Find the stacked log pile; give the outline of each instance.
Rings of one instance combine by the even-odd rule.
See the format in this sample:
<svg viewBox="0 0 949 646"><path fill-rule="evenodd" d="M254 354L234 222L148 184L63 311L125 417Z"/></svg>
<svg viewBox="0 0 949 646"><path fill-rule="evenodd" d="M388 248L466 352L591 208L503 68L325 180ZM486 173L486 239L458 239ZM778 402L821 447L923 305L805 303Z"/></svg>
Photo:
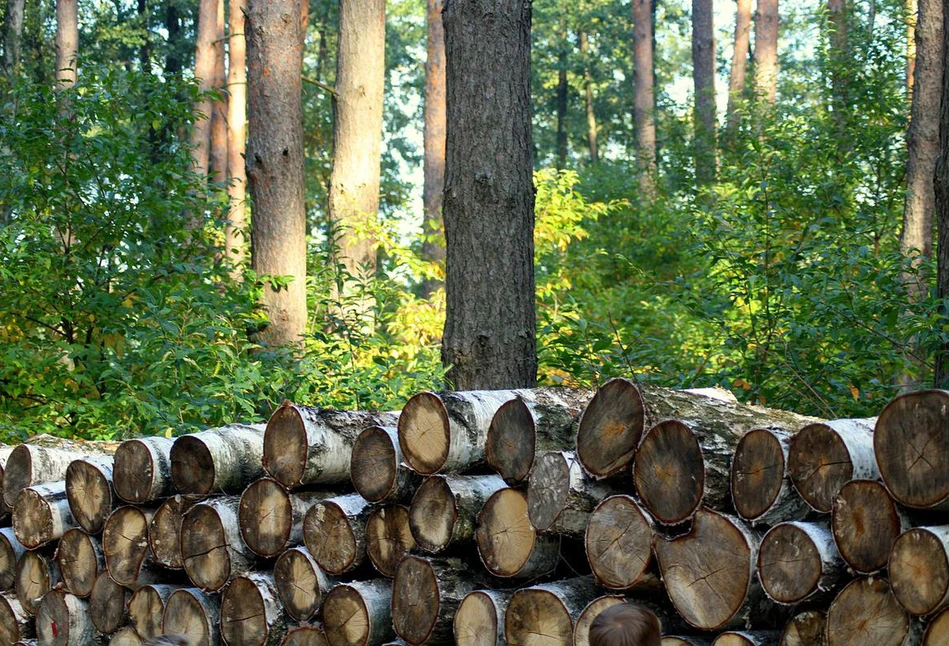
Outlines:
<svg viewBox="0 0 949 646"><path fill-rule="evenodd" d="M144 644L162 634L185 634L193 645L274 646L420 644L588 644L590 627L600 611L631 601L653 609L663 624L663 645L949 646L949 392L925 391L899 396L872 420L822 420L740 404L723 391L671 391L616 378L594 392L566 389L419 393L398 413L339 412L284 403L265 424L235 424L173 439L147 436L118 443L70 442L44 436L0 451L0 644Z"/></svg>

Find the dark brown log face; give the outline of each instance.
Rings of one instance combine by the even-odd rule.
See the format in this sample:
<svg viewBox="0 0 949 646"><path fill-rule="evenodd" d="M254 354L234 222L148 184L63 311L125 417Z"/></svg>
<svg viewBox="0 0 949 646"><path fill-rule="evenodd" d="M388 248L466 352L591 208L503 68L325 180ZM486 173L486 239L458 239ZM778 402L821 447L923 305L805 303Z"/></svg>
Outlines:
<svg viewBox="0 0 949 646"><path fill-rule="evenodd" d="M58 567L53 560L36 551L28 551L23 554L17 563L15 588L17 598L26 612L31 615L35 614L40 599L55 585L61 581Z"/></svg>
<svg viewBox="0 0 949 646"><path fill-rule="evenodd" d="M797 614L788 621L781 635L780 646L825 646L826 615L823 611L811 610Z"/></svg>
<svg viewBox="0 0 949 646"><path fill-rule="evenodd" d="M651 518L639 506L631 496L618 495L605 499L591 514L585 538L586 553L595 577L605 587L613 589L629 589L642 580L651 560L654 533Z"/></svg>
<svg viewBox="0 0 949 646"><path fill-rule="evenodd" d="M410 644L416 645L426 643L431 635L439 618L440 603L439 588L436 572L426 560L408 555L400 563L394 578L392 606L392 617L396 632Z"/></svg>
<svg viewBox="0 0 949 646"><path fill-rule="evenodd" d="M324 628L327 640L331 646L368 646L381 643L394 636L391 614L392 584L387 579L378 581L356 582L335 587L327 594L322 611Z"/></svg>
<svg viewBox="0 0 949 646"><path fill-rule="evenodd" d="M170 455L172 480L180 494L209 495L215 493L238 493L250 483L264 475L262 465L264 424L232 424L226 426L179 437L171 448Z"/></svg>
<svg viewBox="0 0 949 646"><path fill-rule="evenodd" d="M655 551L669 596L678 611L688 623L702 630L718 630L730 622L740 610L747 597L753 571L755 546L753 537L736 522L723 515L706 510L701 510L695 514L690 534L671 540L658 540L655 545Z"/></svg>
<svg viewBox="0 0 949 646"><path fill-rule="evenodd" d="M174 442L171 438L155 437L128 440L122 443L116 451L114 458L113 475L114 490L121 499L132 504L140 504L172 493L173 485L170 474L170 451Z"/></svg>
<svg viewBox="0 0 949 646"><path fill-rule="evenodd" d="M199 588L206 591L219 591L230 578L247 570L254 557L241 540L238 527L238 500L233 498L220 498L195 505L183 515L181 529L181 546L184 568L190 580Z"/></svg>
<svg viewBox="0 0 949 646"><path fill-rule="evenodd" d="M194 646L217 646L221 643L219 627L220 601L216 596L204 594L196 589L189 588L175 591L168 599L162 621L164 634L186 634Z"/></svg>
<svg viewBox="0 0 949 646"><path fill-rule="evenodd" d="M294 523L293 507L289 493L275 480L265 477L250 484L241 496L239 514L241 536L248 547L261 556L268 557L275 557L287 546Z"/></svg>
<svg viewBox="0 0 949 646"><path fill-rule="evenodd" d="M479 515L476 536L479 554L484 565L491 574L501 577L530 577L553 570L559 557L556 544L547 539L541 540L537 535L529 520L527 498L521 491L505 488L492 495L485 504Z"/></svg>
<svg viewBox="0 0 949 646"><path fill-rule="evenodd" d="M360 564L365 558L365 518L370 514L366 501L354 494L349 496L342 496L318 502L307 511L304 521L304 541L308 549L323 570L329 574L338 575L350 571Z"/></svg>
<svg viewBox="0 0 949 646"><path fill-rule="evenodd" d="M418 545L424 550L430 552L438 552L445 548L451 540L455 522L458 517L458 512L452 490L444 476L430 476L421 485L414 496L409 514L409 525Z"/></svg>
<svg viewBox="0 0 949 646"><path fill-rule="evenodd" d="M286 615L273 587L273 580L269 574L255 573L250 575L237 577L230 582L221 597L220 631L225 643L231 645L264 646L268 644L277 644L286 626Z"/></svg>
<svg viewBox="0 0 949 646"><path fill-rule="evenodd" d="M102 572L97 579L89 599L92 621L99 633L108 634L114 633L125 621L127 614L127 604L129 596L129 591L114 581L107 572Z"/></svg>
<svg viewBox="0 0 949 646"><path fill-rule="evenodd" d="M949 610L944 610L935 616L930 622L923 636L922 641L922 646L942 646L949 643Z"/></svg>
<svg viewBox="0 0 949 646"><path fill-rule="evenodd" d="M453 633L455 643L459 646L492 646L503 642L503 626L504 612L510 597L510 593L480 590L469 593L459 606L454 618Z"/></svg>
<svg viewBox="0 0 949 646"><path fill-rule="evenodd" d="M278 481L288 486L301 483L305 472L307 448L307 436L304 422L297 407L288 405L279 407L268 421L263 454L267 457L266 470Z"/></svg>
<svg viewBox="0 0 949 646"><path fill-rule="evenodd" d="M576 626L574 630L573 646L589 646L589 633L593 622L599 614L608 608L626 601L625 598L617 595L610 595L596 598L586 606L576 622Z"/></svg>
<svg viewBox="0 0 949 646"><path fill-rule="evenodd" d="M902 607L912 614L920 616L928 615L944 607L949 601L949 526L940 527L919 527L908 530L897 538L893 545L888 562L888 573L893 594Z"/></svg>
<svg viewBox="0 0 949 646"><path fill-rule="evenodd" d="M368 518L366 531L367 537L367 554L372 564L382 575L390 578L395 576L396 569L403 556L415 549L416 543L410 527L408 510L404 506L394 505L390 505L374 510Z"/></svg>
<svg viewBox="0 0 949 646"><path fill-rule="evenodd" d="M949 391L927 390L900 395L888 404L878 418L874 435L874 447L881 474L890 492L897 501L910 507L927 508L938 505L949 498L949 435L945 432L949 424Z"/></svg>
<svg viewBox="0 0 949 646"><path fill-rule="evenodd" d="M785 455L780 439L772 432L766 429L756 429L747 433L739 442L733 459L731 475L731 493L736 512L742 519L753 520L762 516L776 503L785 479Z"/></svg>
<svg viewBox="0 0 949 646"><path fill-rule="evenodd" d="M16 580L17 561L24 552L25 548L16 538L12 528L0 528L0 592L9 590L14 587Z"/></svg>
<svg viewBox="0 0 949 646"><path fill-rule="evenodd" d="M0 644L16 644L22 639L26 639L33 636L33 622L20 603L13 595L5 594L0 594Z"/></svg>
<svg viewBox="0 0 949 646"><path fill-rule="evenodd" d="M90 617L89 603L73 595L59 591L53 591L44 597L40 604L36 619L36 630L40 643L50 646L69 646L75 644L93 644L101 642Z"/></svg>
<svg viewBox="0 0 949 646"><path fill-rule="evenodd" d="M68 466L65 478L67 499L74 518L81 528L90 534L97 534L101 532L107 517L114 507L114 496L112 486L112 472L111 459L107 464L97 463L90 460L75 460Z"/></svg>
<svg viewBox="0 0 949 646"><path fill-rule="evenodd" d="M602 386L587 406L580 420L577 438L577 451L579 459L588 472L597 477L606 477L618 473L632 460L643 434L646 418L642 396L637 386L627 379L614 379Z"/></svg>
<svg viewBox="0 0 949 646"><path fill-rule="evenodd" d="M168 499L156 510L149 527L148 540L156 562L167 568L181 570L184 566L181 552L180 535L183 514L194 505L197 501L187 496L176 495Z"/></svg>
<svg viewBox="0 0 949 646"><path fill-rule="evenodd" d="M689 427L675 420L669 420L656 425L647 432L636 454L637 458L634 463L633 476L636 489L645 506L659 522L670 525L680 523L688 519L701 505L705 481L705 467L701 448L697 439Z"/></svg>
<svg viewBox="0 0 949 646"><path fill-rule="evenodd" d="M104 568L103 552L95 539L79 529L74 528L67 531L60 541L56 554L56 558L66 590L78 597L85 598L90 595L97 578Z"/></svg>
<svg viewBox="0 0 949 646"><path fill-rule="evenodd" d="M827 616L826 632L828 644L846 646L866 646L871 644L879 646L902 646L910 628L909 618L894 597L886 579L857 579L846 586L831 604Z"/></svg>
<svg viewBox="0 0 949 646"><path fill-rule="evenodd" d="M290 629L284 638L280 643L280 646L329 646L323 630L316 626L299 626Z"/></svg>
<svg viewBox="0 0 949 646"><path fill-rule="evenodd" d="M552 527L560 514L565 508L570 490L570 465L564 455L558 452L547 452L540 456L536 471L531 478L528 488L528 495L529 515L532 525L539 531L546 531Z"/></svg>
<svg viewBox="0 0 949 646"><path fill-rule="evenodd" d="M853 479L872 479L878 476L872 450L872 427L863 420L839 420L835 422L810 424L804 427L791 439L788 457L788 471L795 488L810 506L821 513L831 512L834 499L844 484Z"/></svg>
<svg viewBox="0 0 949 646"><path fill-rule="evenodd" d="M170 454L172 479L179 493L206 495L212 493L215 479L215 465L210 451L206 445L197 438L190 436L183 436L176 439Z"/></svg>
<svg viewBox="0 0 949 646"><path fill-rule="evenodd" d="M414 470L425 475L430 475L442 468L448 458L451 438L451 432L448 413L441 399L435 393L423 392L415 395L407 401L400 415L398 425L399 440L405 460Z"/></svg>
<svg viewBox="0 0 949 646"><path fill-rule="evenodd" d="M843 559L856 573L869 574L882 570L886 565L892 545L902 531L903 523L899 510L884 486L879 482L868 480L855 480L844 485L835 500L832 511L832 528L836 545Z"/></svg>
<svg viewBox="0 0 949 646"><path fill-rule="evenodd" d="M518 397L501 405L492 419L485 448L486 461L506 482L513 483L523 482L529 475L535 459L536 441L535 422L527 405Z"/></svg>
<svg viewBox="0 0 949 646"><path fill-rule="evenodd" d="M374 426L363 431L357 438L353 448L351 462L351 476L354 487L361 496L370 502L377 503L387 499L393 492L398 483L401 453L396 435L395 439L385 428Z"/></svg>
<svg viewBox="0 0 949 646"><path fill-rule="evenodd" d="M148 527L153 515L151 511L132 506L125 506L118 509L110 515L103 530L102 547L107 567L112 578L121 585L134 586L148 555Z"/></svg>
<svg viewBox="0 0 949 646"><path fill-rule="evenodd" d="M800 602L815 592L823 572L823 560L818 546L810 535L795 523L783 523L772 527L762 539L758 555L758 573L762 586L769 597L779 603L790 604Z"/></svg>
<svg viewBox="0 0 949 646"><path fill-rule="evenodd" d="M136 590L131 596L128 603L129 621L139 635L144 639L151 639L161 634L162 630L162 622L166 601L175 590L177 586L163 585L144 585Z"/></svg>
<svg viewBox="0 0 949 646"><path fill-rule="evenodd" d="M321 606L323 598L335 582L324 574L313 557L303 546L286 550L277 560L274 567L275 588L279 597L292 618L299 621L307 621L314 617Z"/></svg>

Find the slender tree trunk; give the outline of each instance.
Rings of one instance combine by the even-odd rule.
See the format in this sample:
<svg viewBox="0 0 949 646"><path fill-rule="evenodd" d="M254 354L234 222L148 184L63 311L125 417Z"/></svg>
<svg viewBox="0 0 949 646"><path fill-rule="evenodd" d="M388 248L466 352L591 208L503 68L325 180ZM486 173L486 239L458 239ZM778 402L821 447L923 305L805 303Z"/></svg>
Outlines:
<svg viewBox="0 0 949 646"><path fill-rule="evenodd" d="M715 81L715 48L712 0L692 0L692 48L694 92L694 127L695 131L694 150L695 172L696 180L699 185L707 185L714 182L716 174L716 120Z"/></svg>
<svg viewBox="0 0 949 646"><path fill-rule="evenodd" d="M566 117L568 102L567 55L567 34L565 8L561 6L559 51L558 52L558 80L556 96L556 146L557 150L556 167L560 171L566 167L567 145Z"/></svg>
<svg viewBox="0 0 949 646"><path fill-rule="evenodd" d="M427 55L425 71L424 142L424 173L423 196L424 211L423 230L425 237L422 246L422 257L428 261L444 265L445 251L443 238L442 209L445 173L446 102L445 55L445 42L442 18L443 0L427 0ZM424 290L427 296L439 286L440 281L426 280Z"/></svg>
<svg viewBox="0 0 949 646"><path fill-rule="evenodd" d="M750 47L749 42L751 22L751 0L737 0L736 7L736 20L734 36L734 48L729 79L729 92L727 108L727 127L729 131L733 131L738 127L740 120L739 108L745 94L745 90L747 66Z"/></svg>
<svg viewBox="0 0 949 646"><path fill-rule="evenodd" d="M911 99L913 92L915 74L916 58L916 39L915 32L918 14L918 0L906 0L907 49L906 70L906 85L907 97Z"/></svg>
<svg viewBox="0 0 949 646"><path fill-rule="evenodd" d="M778 66L777 59L777 48L779 25L779 13L778 0L758 0L755 18L755 82L757 97L766 101L770 106L774 104L776 99Z"/></svg>
<svg viewBox="0 0 949 646"><path fill-rule="evenodd" d="M218 0L200 0L197 28L194 75L198 82L200 92L205 93L213 89L215 69L215 46ZM203 96L194 106L195 118L191 135L192 155L195 173L203 177L209 173L213 105L209 97Z"/></svg>
<svg viewBox="0 0 949 646"><path fill-rule="evenodd" d="M942 65L939 147L934 176L936 217L938 225L937 297L944 305L949 297L949 67ZM934 384L941 388L949 388L949 344L945 344L936 351ZM943 12L942 52L944 59L949 55L949 29L946 24L949 17L949 12ZM943 315L949 314L943 304Z"/></svg>
<svg viewBox="0 0 949 646"><path fill-rule="evenodd" d="M338 247L336 253L348 276L343 282L343 294L355 288L354 283L362 283L371 278L375 272L376 254L372 232L377 216L379 201L384 80L385 76L385 0L340 0L334 134L334 152L329 199L329 214ZM359 314L370 308L369 301L358 304Z"/></svg>
<svg viewBox="0 0 949 646"><path fill-rule="evenodd" d="M240 278L247 251L246 237L246 178L244 158L247 132L246 103L246 42L244 29L246 5L246 0L230 0L229 21L230 33L228 41L228 88L229 94L227 127L228 153L227 151L230 209L226 234L226 254L235 268L235 278Z"/></svg>
<svg viewBox="0 0 949 646"><path fill-rule="evenodd" d="M268 311L270 324L261 334L261 340L270 345L300 343L306 327L306 223L304 197L304 175L301 84L303 40L300 20L285 20L286 15L299 16L301 0L249 0L246 18L248 76L248 106L247 177L254 206L252 224L253 269L260 275L291 276L290 284L277 290L269 283L265 285L262 301Z"/></svg>
<svg viewBox="0 0 949 646"><path fill-rule="evenodd" d="M212 87L220 94L220 98L212 102L211 127L211 145L209 157L209 173L211 181L217 184L222 184L227 181L228 161L228 126L227 122L228 106L228 98L225 91L227 82L225 58L225 43L226 39L225 26L224 0L218 0L215 12L214 64Z"/></svg>
<svg viewBox="0 0 949 646"><path fill-rule="evenodd" d="M634 63L634 117L640 192L644 199L651 200L656 196L656 132L654 118L655 99L654 94L653 35L653 14L650 0L633 0L632 7L634 27L633 35L634 47L633 55Z"/></svg>
<svg viewBox="0 0 949 646"><path fill-rule="evenodd" d="M174 4L170 4L166 7L165 20L165 27L168 35L167 40L167 51L164 70L167 77L176 77L180 72L182 66L178 49L180 45L181 37L181 24L179 12L177 8Z"/></svg>
<svg viewBox="0 0 949 646"><path fill-rule="evenodd" d="M4 66L6 74L12 74L17 70L20 64L25 0L7 0L4 28Z"/></svg>
<svg viewBox="0 0 949 646"><path fill-rule="evenodd" d="M588 34L582 31L579 35L579 47L583 61L584 69L584 83L585 101L587 124L587 136L591 163L596 164L599 160L596 116L594 107L593 82L589 57L589 49Z"/></svg>
<svg viewBox="0 0 949 646"><path fill-rule="evenodd" d="M147 0L137 0L137 13L141 23L142 32L144 37L139 49L139 60L142 72L149 73L151 65L151 52L150 33L148 29L148 11Z"/></svg>
<svg viewBox="0 0 949 646"><path fill-rule="evenodd" d="M444 11L447 60L447 150L444 212L447 254L447 315L442 344L442 361L449 368L448 379L458 390L533 386L536 380L535 289L533 266L534 201L530 89L530 47L531 3L527 0L448 0Z"/></svg>
<svg viewBox="0 0 949 646"><path fill-rule="evenodd" d="M844 131L846 124L846 117L849 107L848 91L849 65L848 28L848 17L847 0L827 0L830 49L830 71L833 101L833 117L842 145L847 146Z"/></svg>
<svg viewBox="0 0 949 646"><path fill-rule="evenodd" d="M56 75L57 85L60 89L74 86L77 79L78 33L78 0L57 0L56 6L57 18L56 43Z"/></svg>

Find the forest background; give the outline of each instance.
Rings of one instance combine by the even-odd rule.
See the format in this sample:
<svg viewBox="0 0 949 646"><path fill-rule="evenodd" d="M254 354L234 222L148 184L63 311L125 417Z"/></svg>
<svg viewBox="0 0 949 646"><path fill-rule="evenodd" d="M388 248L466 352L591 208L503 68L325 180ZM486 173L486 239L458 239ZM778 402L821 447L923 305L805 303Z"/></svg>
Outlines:
<svg viewBox="0 0 949 646"><path fill-rule="evenodd" d="M684 0L653 2L655 169L644 184L634 111L633 18L629 0L534 0L531 59L536 200L535 259L539 383L592 386L619 374L675 387L723 386L741 399L830 418L873 415L902 388L932 386L935 350L949 342L943 302L935 295L935 262L900 240L907 192L907 134L911 111L915 5L893 0L841 1L785 0L781 5L775 99L750 82L729 98L735 34L735 3L716 2L713 49L718 96L711 135L696 135L691 5ZM56 2L28 0L15 57L10 54L10 0L7 7L0 148L0 440L15 441L37 432L96 438L186 431L233 421L265 418L282 400L342 408L398 409L413 392L449 386L438 350L446 311L442 267L423 247L442 244L438 231L422 231L421 175L426 47L426 6L422 0L388 0L386 8L384 115L379 217L370 232L377 266L354 287L337 255L339 234L328 218L340 4L310 0L304 57L303 102L307 229L307 332L302 348L264 347L257 340L267 317L258 305L262 290L284 278L258 275L226 253L227 180L209 183L193 167L189 138L197 101L222 97L221 89L202 96L194 75L198 3L181 0L80 0L78 75L70 88L56 85ZM757 38L752 27L746 61L755 71ZM198 213L201 226L184 223Z"/></svg>

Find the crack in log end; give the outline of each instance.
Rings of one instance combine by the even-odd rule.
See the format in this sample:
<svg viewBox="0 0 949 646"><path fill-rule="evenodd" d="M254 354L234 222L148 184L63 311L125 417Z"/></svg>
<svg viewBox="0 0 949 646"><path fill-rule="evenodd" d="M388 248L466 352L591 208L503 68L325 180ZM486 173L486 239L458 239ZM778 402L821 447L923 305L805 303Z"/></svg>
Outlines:
<svg viewBox="0 0 949 646"><path fill-rule="evenodd" d="M448 457L451 438L451 431L448 413L440 397L432 392L421 392L410 398L403 408L398 421L398 436L404 458L411 467L424 475L431 475L441 469Z"/></svg>

